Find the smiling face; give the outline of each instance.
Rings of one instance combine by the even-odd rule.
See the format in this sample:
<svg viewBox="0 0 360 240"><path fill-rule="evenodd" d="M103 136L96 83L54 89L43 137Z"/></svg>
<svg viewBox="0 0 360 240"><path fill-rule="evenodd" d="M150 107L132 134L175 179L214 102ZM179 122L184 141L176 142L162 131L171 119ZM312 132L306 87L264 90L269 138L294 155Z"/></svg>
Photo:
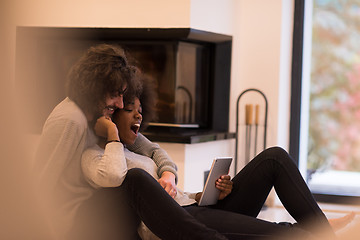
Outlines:
<svg viewBox="0 0 360 240"><path fill-rule="evenodd" d="M117 108L123 108L123 95L118 95L120 96L116 96L106 97L105 103L105 107L103 108L103 112L102 112L104 116L112 116L112 115Z"/></svg>
<svg viewBox="0 0 360 240"><path fill-rule="evenodd" d="M139 131L142 120L142 110L140 102L138 98L135 98L133 102L125 104L124 108L123 109L119 109L115 112L113 116L113 120L116 125L118 129L120 139L122 143L127 144L129 145L134 143Z"/></svg>
<svg viewBox="0 0 360 240"><path fill-rule="evenodd" d="M102 108L102 112L103 116L111 117L114 112L117 108L121 108L120 109L124 107L123 98L124 93L126 90L126 85L122 90L117 92L113 94L107 94L105 101L105 107Z"/></svg>

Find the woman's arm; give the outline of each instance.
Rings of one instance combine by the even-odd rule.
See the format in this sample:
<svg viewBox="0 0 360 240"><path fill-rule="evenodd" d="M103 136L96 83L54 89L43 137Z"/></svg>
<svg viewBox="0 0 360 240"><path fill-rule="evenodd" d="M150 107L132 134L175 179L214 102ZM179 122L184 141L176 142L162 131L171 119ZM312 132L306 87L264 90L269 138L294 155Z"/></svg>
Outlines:
<svg viewBox="0 0 360 240"><path fill-rule="evenodd" d="M88 182L95 187L116 187L121 185L127 173L127 166L124 154L124 149L123 145L120 141L118 134L118 130L115 124L108 117L102 116L97 121L94 128L96 135L107 139L107 144L105 144L103 149L96 145L84 151L81 163L83 172Z"/></svg>
<svg viewBox="0 0 360 240"><path fill-rule="evenodd" d="M112 142L105 145L105 151L96 145L92 147L85 150L82 156L81 166L84 175L86 179L92 186L97 188L102 187L116 187L121 185L126 176L127 172L127 166L124 154L123 144L119 142Z"/></svg>

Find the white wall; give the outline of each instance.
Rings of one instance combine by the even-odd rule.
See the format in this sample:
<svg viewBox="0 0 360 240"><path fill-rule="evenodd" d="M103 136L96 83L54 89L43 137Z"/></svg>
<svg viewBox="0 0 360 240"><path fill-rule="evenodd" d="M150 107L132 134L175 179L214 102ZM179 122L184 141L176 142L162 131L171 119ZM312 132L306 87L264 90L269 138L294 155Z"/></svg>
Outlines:
<svg viewBox="0 0 360 240"><path fill-rule="evenodd" d="M178 186L182 189L188 192L198 192L202 190L204 181L204 172L210 169L213 159L217 157L234 157L234 145L235 147L234 139L230 139L228 140L224 140L207 142L203 143L189 144L165 143L164 142L158 143L161 147L165 149L171 156L171 157L177 165L179 170L178 173L179 178L178 181ZM231 175L233 175L233 167L230 170Z"/></svg>
<svg viewBox="0 0 360 240"><path fill-rule="evenodd" d="M13 11L16 16L16 24L20 25L35 26L44 26L99 27L188 27L190 23L190 0L174 0L170 1L162 0L155 0L151 1L143 0L49 0L13 0Z"/></svg>
<svg viewBox="0 0 360 240"><path fill-rule="evenodd" d="M236 5L237 1L231 0L220 0L222 1L214 0L192 0L191 5L190 26L195 29L199 29L229 35L233 35L235 26L235 19L237 11Z"/></svg>
<svg viewBox="0 0 360 240"><path fill-rule="evenodd" d="M236 98L244 89L251 88L256 88L262 91L267 97L269 103L268 126L268 135L267 146L280 145L288 149L287 143L289 124L289 109L290 97L289 93L291 54L293 0L242 0L237 2L236 28L234 34L235 42L234 40L231 91L231 98L230 109L235 109ZM235 110L230 112L230 126L235 127ZM255 96L250 96L248 102L256 101Z"/></svg>
<svg viewBox="0 0 360 240"><path fill-rule="evenodd" d="M226 34L233 36L230 108L229 125L230 131L235 131L236 125L236 102L238 97L245 89L256 88L263 92L267 98L269 105L267 135L267 147L277 145L288 149L290 109L290 85L293 17L293 0L226 0L222 1L210 0L192 0L191 5L191 27ZM265 106L263 98L257 93L249 92L240 99L239 117L240 122L239 131L239 160L243 160L245 145L244 141L245 130L243 113L245 104L252 103L260 105L260 112L264 114ZM260 125L258 142L262 143L263 129ZM260 124L264 124L264 115L260 115Z"/></svg>

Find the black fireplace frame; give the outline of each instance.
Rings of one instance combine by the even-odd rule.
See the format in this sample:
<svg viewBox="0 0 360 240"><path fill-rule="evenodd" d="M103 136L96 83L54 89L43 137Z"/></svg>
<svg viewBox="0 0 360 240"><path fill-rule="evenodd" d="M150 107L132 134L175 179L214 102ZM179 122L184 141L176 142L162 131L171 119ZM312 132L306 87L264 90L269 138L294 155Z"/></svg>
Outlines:
<svg viewBox="0 0 360 240"><path fill-rule="evenodd" d="M193 143L221 139L233 138L234 134L228 132L229 116L230 82L231 65L232 37L228 35L221 34L189 28L96 28L50 27L17 27L17 60L22 58L29 50L38 40L46 38L59 40L63 39L67 40L103 42L126 41L181 41L204 44L205 42L210 48L209 86L208 103L208 126L196 129L165 127L150 126L144 133L150 139L156 141L187 143ZM25 83L26 79L19 78L17 81L18 86L28 86L32 83ZM23 64L21 60L16 63L17 70L22 70Z"/></svg>

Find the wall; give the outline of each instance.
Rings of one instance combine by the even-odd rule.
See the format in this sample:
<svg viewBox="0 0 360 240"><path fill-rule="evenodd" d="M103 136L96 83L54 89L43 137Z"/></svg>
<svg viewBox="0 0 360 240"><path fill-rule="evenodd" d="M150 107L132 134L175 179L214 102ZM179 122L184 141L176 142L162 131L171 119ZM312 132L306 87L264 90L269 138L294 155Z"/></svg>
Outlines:
<svg viewBox="0 0 360 240"><path fill-rule="evenodd" d="M142 0L121 1L115 0L106 0L102 1L92 0L60 0L14 0L9 2L9 27L6 35L10 48L10 62L14 62L15 44L15 26L57 26L112 27L190 27L229 35L233 35L233 46L230 105L230 131L235 131L236 99L241 92L248 88L257 88L264 92L269 101L268 130L267 146L279 145L288 148L289 110L289 95L291 48L293 0L175 0L171 1L159 0L148 1ZM168 148L170 155L179 154L174 148ZM248 102L257 102L256 96L249 96ZM241 141L238 150L242 154L244 145ZM195 151L192 147L190 151Z"/></svg>
<svg viewBox="0 0 360 240"><path fill-rule="evenodd" d="M17 25L38 26L65 26L100 27L184 27L189 26L190 20L190 0L175 0L171 1L161 0L150 1L140 0L129 0L125 1L113 0L105 0L101 1L95 0L55 0L51 1L45 0L13 0L13 11L16 16L15 20Z"/></svg>
<svg viewBox="0 0 360 240"><path fill-rule="evenodd" d="M291 16L286 15L286 13L292 13L292 8L291 1L271 0L267 1L257 0L251 1L243 0L238 2L238 7L239 11L237 15L236 22L234 51L231 96L231 109L236 109L235 100L241 91L248 88L256 88L262 91L267 97L269 104L267 140L267 146L279 145L287 148L287 137L289 125L289 101L290 97L289 92L290 72L291 54L291 39L292 29L288 26L282 24L287 23L292 24ZM235 126L235 111L230 112L230 126ZM255 96L250 96L246 102L256 102Z"/></svg>
<svg viewBox="0 0 360 240"><path fill-rule="evenodd" d="M177 165L179 170L178 173L179 178L178 182L178 186L182 189L188 192L197 192L201 191L204 185L204 172L210 170L213 159L217 157L233 157L235 144L233 138L228 140L213 141L209 142L192 144L184 144L166 143L162 142L158 144L166 150ZM233 175L233 164L230 169L230 174Z"/></svg>
<svg viewBox="0 0 360 240"><path fill-rule="evenodd" d="M229 125L230 131L235 131L236 125L236 104L238 96L247 88L256 88L263 92L267 98L269 106L267 136L266 147L278 145L288 149L290 109L290 88L293 14L293 0L241 0L233 1L200 0L191 2L191 27L232 35L233 39L230 108ZM256 93L249 92L240 99L239 118L240 123L239 130L239 161L243 159L245 148L244 139L245 132L244 120L244 105L249 103L260 104L260 112L264 113L265 105L260 95ZM263 129L259 126L259 137L263 137ZM265 124L262 116L260 124Z"/></svg>

